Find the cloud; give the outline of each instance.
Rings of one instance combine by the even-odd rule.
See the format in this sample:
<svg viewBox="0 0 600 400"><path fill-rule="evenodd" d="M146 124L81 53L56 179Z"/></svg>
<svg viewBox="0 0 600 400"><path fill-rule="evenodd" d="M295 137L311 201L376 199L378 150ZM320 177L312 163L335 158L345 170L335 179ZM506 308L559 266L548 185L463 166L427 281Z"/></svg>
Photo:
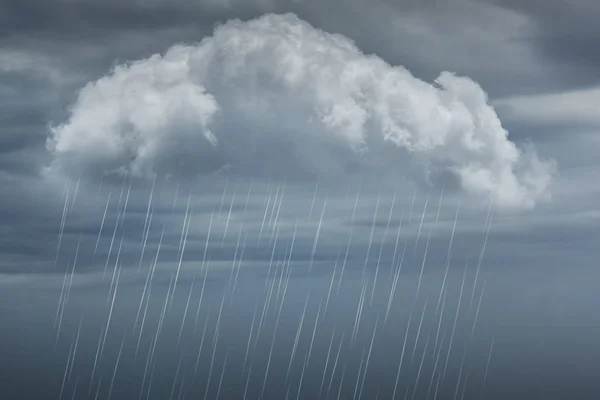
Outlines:
<svg viewBox="0 0 600 400"><path fill-rule="evenodd" d="M548 126L581 126L596 127L600 126L600 87L594 87L581 90L576 90L558 93L524 96L515 96L497 100L493 103L498 109L504 112L507 117L525 122Z"/></svg>
<svg viewBox="0 0 600 400"><path fill-rule="evenodd" d="M532 38L535 52L539 55L546 64L551 63L564 68L567 73L562 76L572 85L581 86L597 84L599 75L600 58L597 54L597 49L600 42L600 31L597 26L597 21L600 10L600 3L583 0L577 0L571 1L567 4L560 0L552 0L544 1L544 6L540 7L541 3L536 0L486 0L486 2L493 3L508 10L513 10L529 18L535 30L535 34Z"/></svg>
<svg viewBox="0 0 600 400"><path fill-rule="evenodd" d="M511 207L533 207L540 199L546 199L554 170L553 162L540 160L532 146L520 149L511 141L481 87L471 79L444 72L431 84L418 79L403 67L390 65L377 56L363 54L349 38L316 29L292 14L268 14L250 21L231 20L215 29L214 34L193 45L175 45L164 54L116 67L110 74L85 86L72 106L69 119L52 127L47 147L54 157L52 168L75 170L84 173L115 173L150 178L159 175L193 176L227 167L234 172L263 175L338 177L354 170L397 178L415 171L430 174L451 171L464 189L474 195L491 195L497 205Z"/></svg>

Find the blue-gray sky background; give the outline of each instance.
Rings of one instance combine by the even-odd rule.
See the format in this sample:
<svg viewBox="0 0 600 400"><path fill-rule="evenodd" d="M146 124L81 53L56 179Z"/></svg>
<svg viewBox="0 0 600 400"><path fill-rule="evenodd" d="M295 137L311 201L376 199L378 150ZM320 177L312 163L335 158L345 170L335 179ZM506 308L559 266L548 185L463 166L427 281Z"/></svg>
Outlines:
<svg viewBox="0 0 600 400"><path fill-rule="evenodd" d="M408 344L412 352L421 313L423 325L410 368L406 366L399 390L412 396L421 358L425 360L415 395L433 399L436 351L448 342L434 343L436 331L451 335L465 266L465 287L449 374L438 396L453 399L456 382L468 375L464 398L480 398L489 349L493 348L483 399L596 397L600 392L593 372L600 370L597 259L600 236L600 157L600 57L599 6L587 1L464 1L443 2L234 0L230 1L0 1L0 390L3 398L59 398L87 398L100 386L99 398L140 396L146 359L166 298L173 296L160 336L151 398L176 398L180 387L202 398L223 292L227 295L208 398L215 398L226 352L225 398L243 398L247 369L242 368L256 304L259 317L271 283L275 282L276 301L269 303L256 350L256 369L249 398L260 398L273 333L279 332L264 398L284 398L289 387L295 397L317 312L320 321L301 399L318 394L328 346L352 335L365 275L367 304L356 343L343 342L340 365L327 398L336 398L343 365L348 370L347 396L352 399L364 349L368 352L375 325L378 334L361 398L391 398L409 314L414 307ZM134 357L140 324L133 324L161 240L145 331L140 344L143 361ZM91 377L97 346L107 320L115 278L119 287L101 366ZM307 324L294 363L293 384L277 384L285 374L305 303ZM388 322L382 324L402 249L406 254ZM448 264L447 313L438 326L440 289ZM209 331L197 378L192 379L203 323ZM62 382L81 320L80 341L74 371ZM209 272L201 307L199 286L208 261ZM289 291L282 297L279 273L289 274ZM123 356L111 390L111 379L122 342ZM180 329L186 305L192 303L186 324ZM283 299L282 316L276 331L277 309ZM480 293L483 301L472 333ZM181 258L182 236L187 230L185 252ZM235 291L230 285L239 268ZM171 294L175 270L178 284ZM61 310L68 285L68 303Z"/></svg>

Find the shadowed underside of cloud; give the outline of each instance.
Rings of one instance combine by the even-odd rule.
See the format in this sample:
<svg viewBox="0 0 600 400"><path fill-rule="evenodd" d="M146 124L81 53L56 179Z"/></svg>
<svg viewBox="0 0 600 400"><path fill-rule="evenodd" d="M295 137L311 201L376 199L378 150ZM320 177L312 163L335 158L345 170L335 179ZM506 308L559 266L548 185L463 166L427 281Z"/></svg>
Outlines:
<svg viewBox="0 0 600 400"><path fill-rule="evenodd" d="M553 162L540 160L531 145L520 149L510 141L484 91L470 79L443 72L432 85L416 78L403 67L390 65L377 56L364 54L346 37L318 30L292 14L268 15L249 21L231 20L215 29L214 34L193 45L175 45L164 54L117 67L108 75L84 87L72 107L70 119L52 128L47 147L55 157L50 170L74 170L86 174L117 174L151 178L157 175L190 176L226 168L235 173L290 178L313 177L337 177L357 171L396 179L416 174L428 176L451 171L464 190L474 195L489 195L500 206L529 208L549 196L548 190L555 168Z"/></svg>

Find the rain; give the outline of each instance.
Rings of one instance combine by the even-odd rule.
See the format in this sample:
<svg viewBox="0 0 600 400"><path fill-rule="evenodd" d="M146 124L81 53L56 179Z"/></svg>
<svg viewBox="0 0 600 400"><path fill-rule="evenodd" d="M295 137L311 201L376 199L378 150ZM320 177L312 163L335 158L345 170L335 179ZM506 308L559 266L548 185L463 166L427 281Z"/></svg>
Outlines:
<svg viewBox="0 0 600 400"><path fill-rule="evenodd" d="M0 400L330 400L429 400L600 399L600 301L598 260L600 231L598 109L598 7L591 2L545 2L543 9L532 0L435 2L238 0L232 1L25 1L23 7L3 2L0 12Z"/></svg>
<svg viewBox="0 0 600 400"><path fill-rule="evenodd" d="M132 185L132 180L124 177L116 198L110 185L97 189L96 212L78 215L74 189L80 183L65 184L65 207L57 228L57 268L66 261L54 324L57 351L68 350L58 398L217 399L221 398L268 399L369 399L376 398L477 399L494 373L493 325L478 329L478 322L485 310L488 273L485 266L485 248L493 237L492 204L463 218L459 200L439 191L436 209L428 207L431 193L378 187L357 180L328 187L318 181L312 194L295 185L274 180L249 182L229 177L204 182L202 190L187 184L156 179L148 186ZM96 235L79 235L72 255L60 247L69 224L96 214ZM459 243L463 250L455 255L456 235L462 224L469 226L481 240ZM79 251L89 247L88 267L78 267ZM201 195L210 184L212 193L222 192L220 196ZM105 302L98 303L96 293L104 292ZM94 350L84 354L80 349L83 343ZM97 276L92 283L85 283L85 276ZM101 274L89 267L99 263ZM357 217L371 214L371 221ZM416 218L414 208L422 210Z"/></svg>

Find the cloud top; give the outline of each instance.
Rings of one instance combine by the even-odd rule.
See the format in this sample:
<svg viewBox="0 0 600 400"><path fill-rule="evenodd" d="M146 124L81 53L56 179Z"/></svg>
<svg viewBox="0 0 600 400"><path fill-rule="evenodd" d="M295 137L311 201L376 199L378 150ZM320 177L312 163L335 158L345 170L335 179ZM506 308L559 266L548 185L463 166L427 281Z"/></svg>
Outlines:
<svg viewBox="0 0 600 400"><path fill-rule="evenodd" d="M165 53L117 67L108 75L86 85L80 92L67 121L52 127L47 146L54 156L52 168L69 168L84 173L114 173L149 178L159 175L193 176L227 167L240 173L276 176L337 176L359 170L397 178L416 171L428 174L451 171L464 190L474 195L489 195L500 206L529 208L547 197L554 170L554 163L540 160L532 146L520 148L510 141L484 91L471 79L444 72L431 84L418 79L403 67L390 65L376 55L365 55L346 37L321 31L291 14L268 14L250 21L231 20L215 29L214 34L193 45L175 45Z"/></svg>

